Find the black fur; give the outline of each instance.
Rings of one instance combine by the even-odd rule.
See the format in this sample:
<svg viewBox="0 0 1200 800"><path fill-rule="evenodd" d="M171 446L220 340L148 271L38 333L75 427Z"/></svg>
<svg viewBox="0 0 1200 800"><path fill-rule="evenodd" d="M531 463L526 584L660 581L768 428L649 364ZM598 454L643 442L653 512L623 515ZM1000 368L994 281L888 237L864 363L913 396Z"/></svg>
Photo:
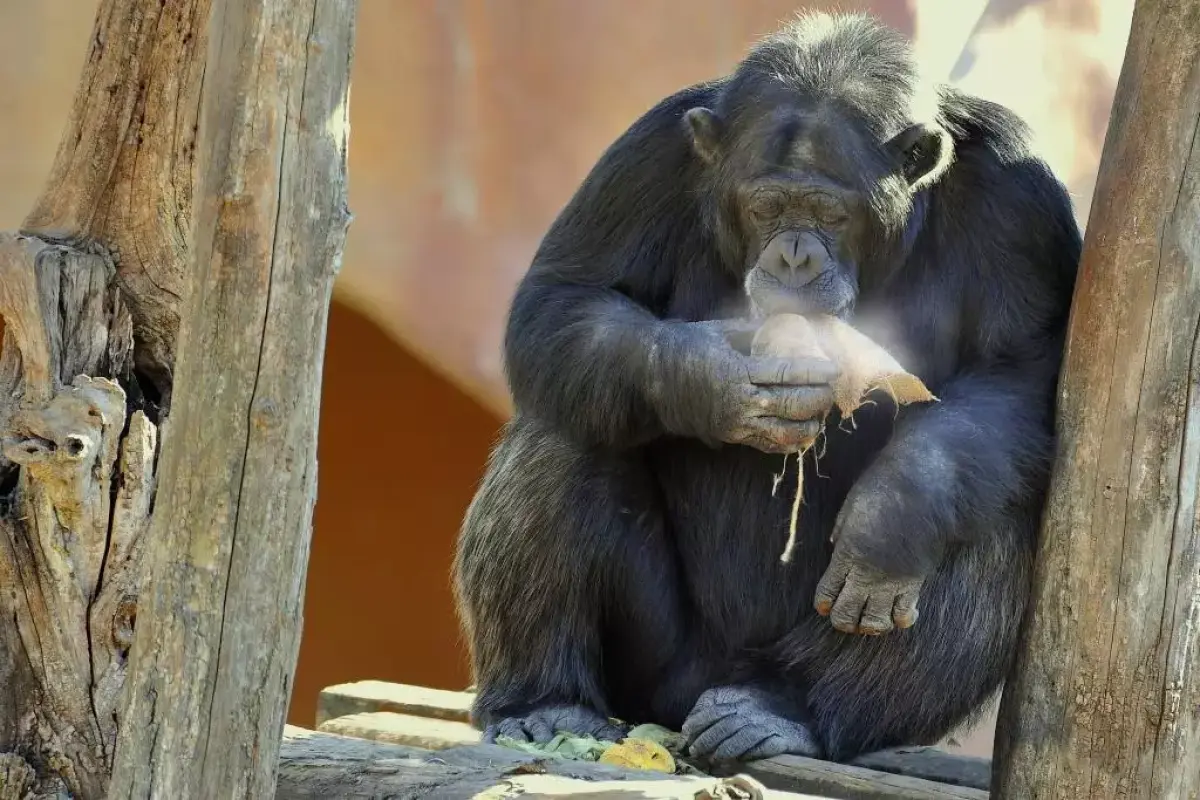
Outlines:
<svg viewBox="0 0 1200 800"><path fill-rule="evenodd" d="M904 39L867 17L806 17L759 44L731 77L682 90L651 109L611 146L554 223L513 301L504 347L515 411L464 523L454 577L479 689L474 718L482 727L526 717L548 707L579 707L635 723L653 721L678 730L703 691L747 683L777 698L835 760L891 745L933 743L970 717L997 688L1007 670L1024 605L1052 449L1053 399L1080 243L1067 193L1027 146L1025 126L1005 108L942 87L932 120L919 120L913 109L919 86ZM800 543L794 563L781 565L796 459L776 496L771 493L782 457L713 439L713 378L694 378L706 356L696 322L744 314L746 278L761 250L729 204L731 182L745 177L751 147L786 150L799 125L778 110L815 110L836 121L836 155L825 171L864 188L871 213L829 248L855 263L838 267L854 303L838 311L886 346L937 394L941 402L898 410L883 397L845 421L831 415L817 459L807 457ZM830 534L855 483L864 495L850 536L857 557L889 574L923 576L916 626L872 637L841 634L813 610L814 589L831 558ZM928 170L940 135L953 145L953 159L933 183L908 193L896 188L908 169ZM690 123L684 117L696 107L714 112ZM846 299L815 299L825 311Z"/></svg>

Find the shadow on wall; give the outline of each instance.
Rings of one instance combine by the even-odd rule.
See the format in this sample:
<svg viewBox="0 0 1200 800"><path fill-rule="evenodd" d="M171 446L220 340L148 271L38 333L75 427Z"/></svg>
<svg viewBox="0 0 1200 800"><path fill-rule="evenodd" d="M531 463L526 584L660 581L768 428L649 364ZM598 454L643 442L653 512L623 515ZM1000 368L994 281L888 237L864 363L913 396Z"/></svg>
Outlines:
<svg viewBox="0 0 1200 800"><path fill-rule="evenodd" d="M325 685L363 679L389 680L459 690L470 682L449 583L449 571L457 530L483 470L489 449L502 422L448 383L350 307L335 301L331 311L325 360L318 456L318 496L307 584L303 638L288 719L291 724L313 726L318 692Z"/></svg>

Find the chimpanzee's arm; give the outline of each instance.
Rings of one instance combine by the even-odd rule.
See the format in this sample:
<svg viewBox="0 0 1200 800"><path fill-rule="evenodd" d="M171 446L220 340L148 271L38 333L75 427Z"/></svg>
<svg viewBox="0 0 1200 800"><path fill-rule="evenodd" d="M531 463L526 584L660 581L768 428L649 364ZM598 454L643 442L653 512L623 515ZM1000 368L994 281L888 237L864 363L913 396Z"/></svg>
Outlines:
<svg viewBox="0 0 1200 800"><path fill-rule="evenodd" d="M506 370L518 412L537 415L587 445L629 447L664 434L749 445L772 452L793 452L816 432L820 416L829 408L834 367L828 363L785 363L742 356L727 341L731 323L664 320L666 298L688 295L716 298L740 287L715 285L730 273L702 212L701 167L681 126L685 110L714 99L715 86L702 84L666 98L632 125L601 157L548 232L514 299L505 340ZM692 309L699 316L713 309Z"/></svg>
<svg viewBox="0 0 1200 800"><path fill-rule="evenodd" d="M517 410L537 416L588 446L630 447L664 434L696 438L709 443L742 443L769 452L793 452L817 434L820 419L831 406L835 366L823 360L788 360L746 357L733 346L734 339L745 337L754 324L735 320L692 322L660 319L646 308L615 289L556 281L535 268L520 286L511 311L505 345L507 374Z"/></svg>
<svg viewBox="0 0 1200 800"><path fill-rule="evenodd" d="M655 344L663 337L665 323L640 305L612 289L555 283L533 274L523 281L513 302L505 342L506 370L517 410L529 410L592 443L632 445L659 435L666 429L655 407L653 393Z"/></svg>
<svg viewBox="0 0 1200 800"><path fill-rule="evenodd" d="M1013 509L1027 504L1044 486L1052 455L1052 414L1058 353L1050 345L1040 358L1005 364L981 365L957 375L941 388L938 402L907 409L891 440L851 492L834 537L853 532L856 553L868 563L894 576L927 576L937 565L948 544L995 530Z"/></svg>
<svg viewBox="0 0 1200 800"><path fill-rule="evenodd" d="M840 631L878 634L917 623L921 586L941 562L948 546L1011 530L1013 514L1024 518L1038 509L1039 496L1045 489L1053 448L1053 404L1060 340L1046 343L1039 356L1007 362L982 363L965 370L939 388L940 402L906 408L891 440L853 486L840 511L832 536L836 547L815 592L815 608Z"/></svg>
<svg viewBox="0 0 1200 800"><path fill-rule="evenodd" d="M889 442L848 493L833 533L835 552L816 590L815 605L840 631L878 633L915 624L920 587L942 559L948 545L1009 528L1014 515L1024 518L1038 511L1052 459L1055 390L1081 239L1065 191L1040 162L1030 158L996 159L989 148L978 148L960 153L958 173L942 191L945 202L936 209L932 229L942 233L926 242L937 266L924 273L925 314L959 325L956 373L934 389L941 402L906 407Z"/></svg>
<svg viewBox="0 0 1200 800"><path fill-rule="evenodd" d="M1067 192L1042 163L1026 155L1021 142L1006 141L1002 123L1012 115L992 108L990 119L992 147L966 147L929 223L940 235L927 237L916 257L933 259L937 267L921 274L923 314L958 325L956 373L935 389L941 402L906 407L889 443L852 489L834 535L853 535L858 556L891 575L924 576L938 563L947 543L989 530L989 524L1026 507L1044 489L1052 456L1054 400L1068 313L1081 244ZM1021 154L1006 160L995 158L996 151Z"/></svg>

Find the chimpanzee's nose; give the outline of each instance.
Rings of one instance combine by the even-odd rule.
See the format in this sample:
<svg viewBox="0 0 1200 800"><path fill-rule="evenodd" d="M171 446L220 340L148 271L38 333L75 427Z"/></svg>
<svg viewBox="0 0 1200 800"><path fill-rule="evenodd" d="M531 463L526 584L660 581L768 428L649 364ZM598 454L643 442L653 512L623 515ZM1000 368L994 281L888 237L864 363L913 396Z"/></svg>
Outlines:
<svg viewBox="0 0 1200 800"><path fill-rule="evenodd" d="M781 253L783 259L788 266L796 270L806 269L811 264L813 255L810 248L805 246L807 237L794 235L782 244Z"/></svg>
<svg viewBox="0 0 1200 800"><path fill-rule="evenodd" d="M795 286L806 284L823 273L828 265L828 255L824 243L814 233L797 231L780 234L772 244L770 257L765 260L764 267L788 285Z"/></svg>

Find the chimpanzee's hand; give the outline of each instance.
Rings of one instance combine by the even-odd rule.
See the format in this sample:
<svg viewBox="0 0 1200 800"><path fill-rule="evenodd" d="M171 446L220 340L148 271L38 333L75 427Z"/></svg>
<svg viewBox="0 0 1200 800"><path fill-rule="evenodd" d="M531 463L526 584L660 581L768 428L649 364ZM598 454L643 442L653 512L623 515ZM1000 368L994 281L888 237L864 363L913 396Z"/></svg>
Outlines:
<svg viewBox="0 0 1200 800"><path fill-rule="evenodd" d="M928 497L902 468L883 459L858 480L844 503L831 537L835 547L831 561L816 589L815 604L818 613L829 618L834 627L842 632L876 635L913 626L917 622L919 594L926 576L935 568L942 552L942 543L934 531L924 529L932 517L924 505Z"/></svg>
<svg viewBox="0 0 1200 800"><path fill-rule="evenodd" d="M868 635L880 635L891 631L895 628L908 628L916 623L918 615L918 600L923 578L893 577L869 564L854 552L853 547L844 541L836 545L832 559L816 590L815 604L818 614L829 617L833 626L841 632Z"/></svg>
<svg viewBox="0 0 1200 800"><path fill-rule="evenodd" d="M809 446L819 432L821 421L833 405L832 383L838 375L835 364L821 358L793 359L748 356L749 344L760 323L741 320L720 320L706 322L673 324L658 346L658 357L652 365L655 402L665 423L673 432L690 434L706 440L747 445L768 453L792 453Z"/></svg>

